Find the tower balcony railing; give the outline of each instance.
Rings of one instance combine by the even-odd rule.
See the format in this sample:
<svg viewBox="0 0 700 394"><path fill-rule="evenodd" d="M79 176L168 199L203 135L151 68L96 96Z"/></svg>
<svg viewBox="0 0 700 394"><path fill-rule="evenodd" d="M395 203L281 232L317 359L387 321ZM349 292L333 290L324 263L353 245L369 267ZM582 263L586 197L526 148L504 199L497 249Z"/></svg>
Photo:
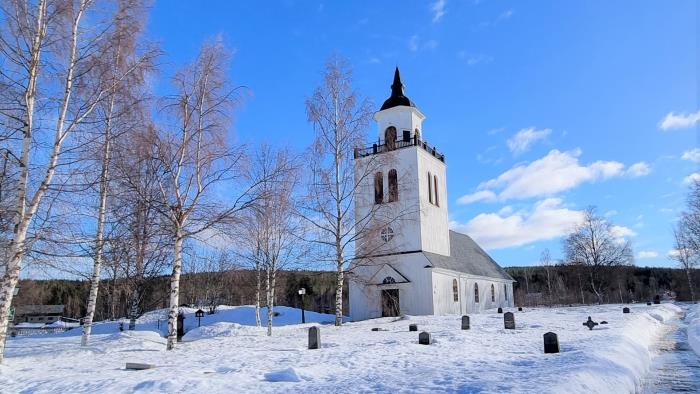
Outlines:
<svg viewBox="0 0 700 394"><path fill-rule="evenodd" d="M440 153L435 147L431 147L428 141L422 140L416 136L409 139L398 139L392 144L380 139L375 143L370 146L362 148L355 148L354 153L354 157L355 159L404 148L415 146L421 148L439 160L445 162L444 154Z"/></svg>

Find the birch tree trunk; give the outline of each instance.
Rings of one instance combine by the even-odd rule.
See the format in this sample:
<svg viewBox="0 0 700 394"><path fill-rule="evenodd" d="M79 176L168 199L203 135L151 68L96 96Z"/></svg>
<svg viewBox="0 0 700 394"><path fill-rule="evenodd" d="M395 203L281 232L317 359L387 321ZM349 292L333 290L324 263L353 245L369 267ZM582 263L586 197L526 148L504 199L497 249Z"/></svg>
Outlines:
<svg viewBox="0 0 700 394"><path fill-rule="evenodd" d="M98 214L94 261L90 284L90 290L88 299L87 310L83 326L83 331L81 341L81 346L87 346L90 339L92 326L96 305L99 288L102 264L104 240L103 235L106 212L106 205L108 189L109 175L110 149L111 145L109 127L110 129L111 115L108 118L105 132L105 136L102 165L100 180L100 190ZM110 112L113 107L114 99L112 97L110 105Z"/></svg>
<svg viewBox="0 0 700 394"><path fill-rule="evenodd" d="M256 274L256 286L255 303L255 307L256 327L261 327L260 309L261 305L262 276L261 265L258 259L255 266Z"/></svg>
<svg viewBox="0 0 700 394"><path fill-rule="evenodd" d="M171 285L169 304L170 304L170 308L168 316L168 333L166 349L169 350L173 350L177 341L177 321L179 306L179 284L181 271L182 261L183 231L180 224L178 224L175 235L174 256L173 268L170 281L170 287Z"/></svg>
<svg viewBox="0 0 700 394"><path fill-rule="evenodd" d="M266 284L267 306L267 336L272 336L272 331L274 312L274 299L275 291L276 273L274 268L268 268Z"/></svg>
<svg viewBox="0 0 700 394"><path fill-rule="evenodd" d="M135 330L136 326L136 321L138 314L139 296L140 298L139 286L137 285L133 292L131 301L130 312L130 317L129 330Z"/></svg>

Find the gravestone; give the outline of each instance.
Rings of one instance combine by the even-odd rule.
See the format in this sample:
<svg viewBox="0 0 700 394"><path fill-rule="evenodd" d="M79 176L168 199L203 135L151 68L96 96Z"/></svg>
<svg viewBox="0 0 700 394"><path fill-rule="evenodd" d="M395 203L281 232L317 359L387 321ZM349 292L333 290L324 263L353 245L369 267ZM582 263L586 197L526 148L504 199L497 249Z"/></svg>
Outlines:
<svg viewBox="0 0 700 394"><path fill-rule="evenodd" d="M409 327L409 332L418 331L418 327L417 324L410 324Z"/></svg>
<svg viewBox="0 0 700 394"><path fill-rule="evenodd" d="M653 304L651 302L647 302L647 306L651 306Z"/></svg>
<svg viewBox="0 0 700 394"><path fill-rule="evenodd" d="M321 347L320 328L315 326L313 326L309 328L308 335L308 349L318 349Z"/></svg>
<svg viewBox="0 0 700 394"><path fill-rule="evenodd" d="M522 307L518 307L518 311L523 311L523 308Z"/></svg>
<svg viewBox="0 0 700 394"><path fill-rule="evenodd" d="M155 368L155 365L151 364L139 363L133 363L127 362L125 368L125 369L130 370L143 370Z"/></svg>
<svg viewBox="0 0 700 394"><path fill-rule="evenodd" d="M469 316L465 315L463 317L462 315L461 328L463 330L469 330L470 328L470 320Z"/></svg>
<svg viewBox="0 0 700 394"><path fill-rule="evenodd" d="M548 332L543 335L544 343L544 354L551 353L559 353L560 350L559 347L558 337L556 333Z"/></svg>
<svg viewBox="0 0 700 394"><path fill-rule="evenodd" d="M497 309L497 313L503 313L503 311L501 307L500 307Z"/></svg>
<svg viewBox="0 0 700 394"><path fill-rule="evenodd" d="M601 325L605 325L609 323L606 321L601 321L600 323Z"/></svg>
<svg viewBox="0 0 700 394"><path fill-rule="evenodd" d="M627 314L630 313L630 309L628 307L624 307L623 310L623 314Z"/></svg>
<svg viewBox="0 0 700 394"><path fill-rule="evenodd" d="M514 314L511 312L506 312L504 315L504 325L505 329L515 329L515 321Z"/></svg>
<svg viewBox="0 0 700 394"><path fill-rule="evenodd" d="M660 304L660 296L658 295L657 294L654 298L654 304Z"/></svg>
<svg viewBox="0 0 700 394"><path fill-rule="evenodd" d="M421 332L419 335L419 344L426 345L430 345L432 342L431 334L427 332Z"/></svg>
<svg viewBox="0 0 700 394"><path fill-rule="evenodd" d="M592 320L590 316L589 315L587 321L583 323L583 325L588 327L590 329L588 330L593 330L593 326L594 327L599 324L598 323L593 321Z"/></svg>
<svg viewBox="0 0 700 394"><path fill-rule="evenodd" d="M180 342L185 333L184 327L184 323L185 317L183 312L179 312L177 318L177 341Z"/></svg>

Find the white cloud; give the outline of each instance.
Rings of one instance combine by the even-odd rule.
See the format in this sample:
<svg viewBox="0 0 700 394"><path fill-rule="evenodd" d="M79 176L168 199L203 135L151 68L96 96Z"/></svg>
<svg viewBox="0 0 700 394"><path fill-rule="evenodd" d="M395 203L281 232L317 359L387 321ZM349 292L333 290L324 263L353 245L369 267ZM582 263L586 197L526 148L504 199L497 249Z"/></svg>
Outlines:
<svg viewBox="0 0 700 394"><path fill-rule="evenodd" d="M519 165L508 170L497 177L482 183L478 186L478 190L489 190L500 189L498 196L499 200L520 199L543 196L548 196L571 189L585 182L593 182L623 175L624 164L614 161L597 161L587 165L579 164L578 158L581 154L580 150L562 152L556 149L551 151L545 156L528 164Z"/></svg>
<svg viewBox="0 0 700 394"><path fill-rule="evenodd" d="M423 42L418 35L414 35L410 37L407 45L409 50L412 52L417 52L421 50L433 50L437 48L439 42L433 39L428 40Z"/></svg>
<svg viewBox="0 0 700 394"><path fill-rule="evenodd" d="M700 110L695 113L689 113L687 114L683 113L677 114L673 112L667 114L661 122L660 120L658 127L662 130L667 131L665 130L693 127L696 123L700 122Z"/></svg>
<svg viewBox="0 0 700 394"><path fill-rule="evenodd" d="M700 172L697 172L693 173L684 178L683 183L683 184L688 185L689 185L695 182L700 182Z"/></svg>
<svg viewBox="0 0 700 394"><path fill-rule="evenodd" d="M544 139L551 134L551 129L544 129L538 130L533 127L519 130L514 136L507 140L507 144L511 152L516 155L526 152L536 141Z"/></svg>
<svg viewBox="0 0 700 394"><path fill-rule="evenodd" d="M667 252L667 256L670 258L678 258L680 251L677 249L672 249Z"/></svg>
<svg viewBox="0 0 700 394"><path fill-rule="evenodd" d="M497 21L506 20L510 18L514 14L514 10L513 9L509 9L505 11L498 16Z"/></svg>
<svg viewBox="0 0 700 394"><path fill-rule="evenodd" d="M460 197L457 201L460 204L468 204L479 201L496 201L496 194L489 190L482 190L471 194Z"/></svg>
<svg viewBox="0 0 700 394"><path fill-rule="evenodd" d="M485 54L470 54L463 50L457 52L457 57L461 60L465 61L468 66L474 66L480 64L487 64L493 61L493 57Z"/></svg>
<svg viewBox="0 0 700 394"><path fill-rule="evenodd" d="M681 158L684 160L686 160L694 162L700 162L700 148L696 148L694 149L685 151L682 155Z"/></svg>
<svg viewBox="0 0 700 394"><path fill-rule="evenodd" d="M409 40L408 45L409 50L413 52L414 52L418 51L419 47L418 42L418 37L417 35L413 35Z"/></svg>
<svg viewBox="0 0 700 394"><path fill-rule="evenodd" d="M583 212L569 209L562 206L562 200L557 198L549 198L536 203L532 212L519 212L512 214L505 212L480 214L465 224L459 224L453 223L452 227L457 231L466 233L475 239L479 244L488 249L499 249L520 246L539 241L553 239L568 234L583 218Z"/></svg>
<svg viewBox="0 0 700 394"><path fill-rule="evenodd" d="M438 23L445 13L446 0L437 0L436 2L431 5L431 10L433 15L432 22L434 23Z"/></svg>
<svg viewBox="0 0 700 394"><path fill-rule="evenodd" d="M640 251L638 254L637 258L640 259L647 259L654 258L658 257L658 253L655 251Z"/></svg>
<svg viewBox="0 0 700 394"><path fill-rule="evenodd" d="M624 238L633 237L637 235L634 231L627 227L617 225L613 225L615 226L612 226L610 231L612 236L616 238Z"/></svg>
<svg viewBox="0 0 700 394"><path fill-rule="evenodd" d="M630 166L627 171L627 174L633 177L639 177L648 175L651 171L651 167L645 162L639 162Z"/></svg>
<svg viewBox="0 0 700 394"><path fill-rule="evenodd" d="M603 215L607 218L614 216L618 214L618 211L616 210L612 210L608 211Z"/></svg>

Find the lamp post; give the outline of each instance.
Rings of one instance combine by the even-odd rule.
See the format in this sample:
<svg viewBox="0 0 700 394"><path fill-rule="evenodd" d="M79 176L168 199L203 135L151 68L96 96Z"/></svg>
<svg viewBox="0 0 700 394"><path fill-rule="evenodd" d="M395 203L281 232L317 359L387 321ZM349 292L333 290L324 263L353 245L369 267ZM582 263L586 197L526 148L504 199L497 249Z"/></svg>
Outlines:
<svg viewBox="0 0 700 394"><path fill-rule="evenodd" d="M199 318L198 319L198 327L201 327L201 319L204 315L204 311L202 309L198 309L195 313L195 317Z"/></svg>
<svg viewBox="0 0 700 394"><path fill-rule="evenodd" d="M305 322L304 305L304 296L306 293L306 289L304 288L300 288L298 291L299 296L300 294L301 302L301 310L302 324L306 323Z"/></svg>

